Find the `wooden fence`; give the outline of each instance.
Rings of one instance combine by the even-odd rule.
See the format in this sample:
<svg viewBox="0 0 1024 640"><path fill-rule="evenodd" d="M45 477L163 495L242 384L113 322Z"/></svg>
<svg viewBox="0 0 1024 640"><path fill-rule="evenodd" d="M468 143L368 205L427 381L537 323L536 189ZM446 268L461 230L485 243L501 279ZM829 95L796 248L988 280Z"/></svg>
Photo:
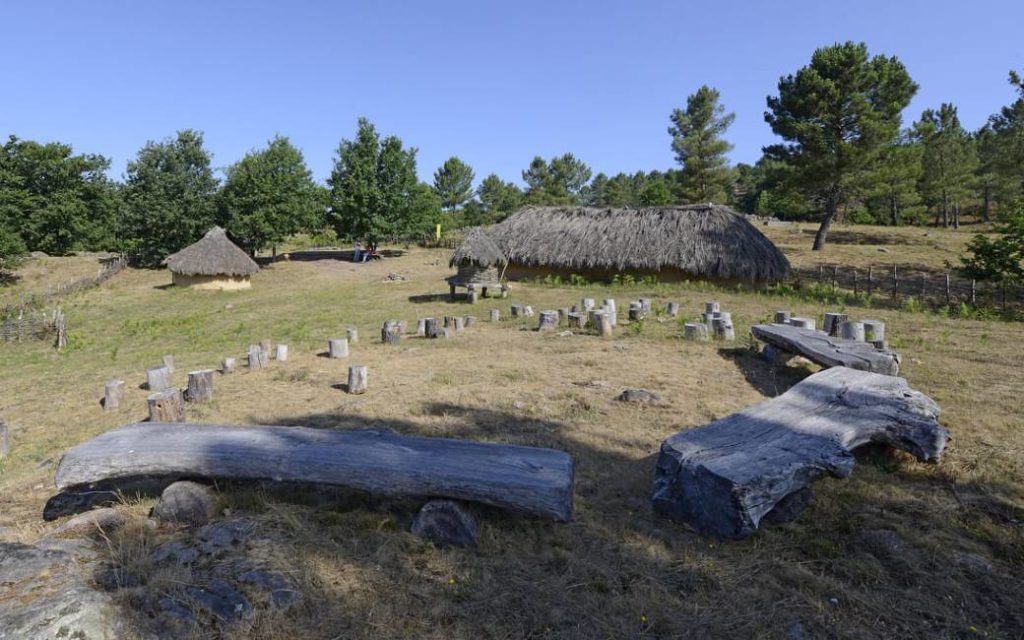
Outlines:
<svg viewBox="0 0 1024 640"><path fill-rule="evenodd" d="M878 297L888 297L900 303L912 298L922 303L939 306L967 304L974 307L1015 308L1024 308L1024 287L1015 284L980 281L963 278L951 273L944 273L895 265L881 265L864 268L820 264L815 267L793 268L789 282L798 286L811 283Z"/></svg>

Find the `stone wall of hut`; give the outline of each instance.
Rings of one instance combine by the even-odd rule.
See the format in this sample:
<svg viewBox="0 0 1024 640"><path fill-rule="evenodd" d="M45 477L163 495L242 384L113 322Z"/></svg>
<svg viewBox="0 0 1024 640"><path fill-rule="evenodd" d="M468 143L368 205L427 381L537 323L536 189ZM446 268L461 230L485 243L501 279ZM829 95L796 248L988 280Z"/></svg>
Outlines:
<svg viewBox="0 0 1024 640"><path fill-rule="evenodd" d="M457 281L465 283L498 283L501 276L501 270L495 266L483 267L472 264L459 264L457 271Z"/></svg>
<svg viewBox="0 0 1024 640"><path fill-rule="evenodd" d="M249 276L235 276L221 275L211 276L197 275L193 276L180 274L172 272L172 285L201 290L227 290L229 291L251 289L251 282Z"/></svg>

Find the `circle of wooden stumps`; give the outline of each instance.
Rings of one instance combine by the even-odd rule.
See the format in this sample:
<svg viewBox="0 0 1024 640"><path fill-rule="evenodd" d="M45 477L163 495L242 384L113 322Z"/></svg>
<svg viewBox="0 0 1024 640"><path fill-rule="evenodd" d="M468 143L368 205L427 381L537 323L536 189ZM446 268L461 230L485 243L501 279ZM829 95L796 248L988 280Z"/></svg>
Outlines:
<svg viewBox="0 0 1024 640"><path fill-rule="evenodd" d="M346 338L340 338L336 339L330 339L328 342L328 357L332 359L338 359L348 357L349 353L349 340Z"/></svg>
<svg viewBox="0 0 1024 640"><path fill-rule="evenodd" d="M347 392L350 394L361 394L366 392L367 388L367 380L368 370L366 366L356 365L349 367L348 373Z"/></svg>
<svg viewBox="0 0 1024 640"><path fill-rule="evenodd" d="M177 388L168 388L148 396L147 400L150 422L186 422L184 397L181 390Z"/></svg>
<svg viewBox="0 0 1024 640"><path fill-rule="evenodd" d="M186 393L186 397L189 402L198 403L207 402L213 399L213 376L214 370L210 369L200 370L188 372L188 380Z"/></svg>

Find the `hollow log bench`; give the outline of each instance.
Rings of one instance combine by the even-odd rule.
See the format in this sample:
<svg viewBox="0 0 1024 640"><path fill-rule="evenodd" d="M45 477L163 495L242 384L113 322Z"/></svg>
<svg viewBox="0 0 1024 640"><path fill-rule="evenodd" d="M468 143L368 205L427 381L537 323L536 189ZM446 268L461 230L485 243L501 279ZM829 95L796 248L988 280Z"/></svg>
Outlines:
<svg viewBox="0 0 1024 640"><path fill-rule="evenodd" d="M475 293L479 292L482 297L487 298L490 290L496 289L500 291L500 298L506 298L510 289L508 283L502 283L466 282L449 277L448 281L450 288L449 301L454 302L456 298L456 289L459 287L467 289L466 295L470 302L476 302L476 297Z"/></svg>
<svg viewBox="0 0 1024 640"><path fill-rule="evenodd" d="M182 478L291 482L333 485L389 496L444 498L471 501L564 522L572 517L573 460L567 453L551 449L476 442L451 439L402 436L380 431L347 431L284 426L236 426L149 422L124 425L71 448L62 458L56 470L55 485L62 493L50 499L55 505L75 503L75 493L117 492L119 485L138 486L139 479L151 480L159 488Z"/></svg>
<svg viewBox="0 0 1024 640"><path fill-rule="evenodd" d="M751 327L751 332L755 338L771 346L779 352L777 360L781 360L798 355L824 367L842 367L894 376L898 375L900 360L899 355L893 352L878 349L870 343L861 341L833 337L822 331L784 324L762 324Z"/></svg>
<svg viewBox="0 0 1024 640"><path fill-rule="evenodd" d="M707 535L738 540L753 535L761 521L790 522L811 502L810 482L826 474L839 478L850 476L855 462L851 450L866 443L883 443L908 452L920 461L937 462L950 435L936 420L940 409L932 399L910 388L905 379L837 366L811 375L783 394L706 425L674 435L662 443L657 465L652 500L655 511Z"/></svg>

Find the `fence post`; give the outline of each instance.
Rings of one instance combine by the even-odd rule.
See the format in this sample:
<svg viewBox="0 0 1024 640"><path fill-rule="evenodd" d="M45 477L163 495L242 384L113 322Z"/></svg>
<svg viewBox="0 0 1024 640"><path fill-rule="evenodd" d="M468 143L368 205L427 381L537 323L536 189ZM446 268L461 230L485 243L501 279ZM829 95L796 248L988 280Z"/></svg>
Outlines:
<svg viewBox="0 0 1024 640"><path fill-rule="evenodd" d="M945 273L945 292L946 302L947 306L951 304L950 279L949 273Z"/></svg>
<svg viewBox="0 0 1024 640"><path fill-rule="evenodd" d="M976 280L972 279L971 284L971 305L976 307Z"/></svg>
<svg viewBox="0 0 1024 640"><path fill-rule="evenodd" d="M836 289L836 285L838 270L838 264L834 264L833 268L832 279L831 287L834 294Z"/></svg>
<svg viewBox="0 0 1024 640"><path fill-rule="evenodd" d="M894 299L897 297L898 291L897 265L894 263L893 272L893 288L892 295Z"/></svg>
<svg viewBox="0 0 1024 640"><path fill-rule="evenodd" d="M823 269L823 265L819 263L818 268L818 276L817 278L819 282L822 280Z"/></svg>
<svg viewBox="0 0 1024 640"><path fill-rule="evenodd" d="M857 296L858 294L858 273L856 268L853 268L853 287L854 295Z"/></svg>
<svg viewBox="0 0 1024 640"><path fill-rule="evenodd" d="M868 296L870 297L872 293L873 289L873 266L869 265L868 271L867 292Z"/></svg>

